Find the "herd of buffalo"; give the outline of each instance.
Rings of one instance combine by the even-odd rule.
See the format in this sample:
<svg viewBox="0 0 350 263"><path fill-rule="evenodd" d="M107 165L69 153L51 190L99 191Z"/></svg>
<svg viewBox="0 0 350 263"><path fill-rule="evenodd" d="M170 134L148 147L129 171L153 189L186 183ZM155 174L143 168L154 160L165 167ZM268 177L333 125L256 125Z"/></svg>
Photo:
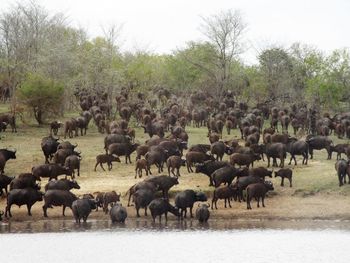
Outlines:
<svg viewBox="0 0 350 263"><path fill-rule="evenodd" d="M350 145L345 143L335 145L328 135L333 134L341 139L350 139L350 112L337 114L332 117L328 113L320 114L316 109L294 104L287 107L278 107L265 103L260 103L251 108L245 103L236 103L231 91L226 92L219 102L209 94L202 92L195 92L187 96L176 96L167 90L162 88L155 91L152 99L147 99L144 93L134 93L124 89L115 97L115 101L111 102L108 94L78 89L75 94L82 110L81 114L64 122L54 121L50 123L50 134L42 139L41 146L44 156L44 163L14 177L5 175L5 167L7 160L16 159L16 150L0 149L0 194L6 196L5 217L12 217L11 209L12 205L27 205L28 215L31 215L31 207L37 202L43 201L43 216L48 217L47 209L56 206L63 206L63 217L67 206L72 210L76 222L86 221L91 211L102 208L103 212L110 215L112 222L124 222L127 216L127 210L120 202L121 194L114 191L83 194L79 199L71 190L81 188L75 180L80 174L81 152L77 151L77 145L57 138L59 128L64 137L85 136L92 120L100 133L105 135L104 144L105 154L97 155L94 170L101 169L105 172L104 163L109 170L113 169L113 162L122 162L121 157L125 156L125 163L135 166L135 179L147 175L145 179L134 184L128 191L128 208L132 200L138 217L142 208L146 217L148 208L154 220L170 213L182 219L187 217L187 208L192 218L194 202L200 202L194 214L200 222L207 222L211 209L217 209L217 201L224 200L224 207L230 206L232 201L246 201L247 209L251 209L251 200L257 200L257 206L265 206L264 201L267 192L275 189L272 182L264 179L273 176L270 166L280 168L274 172L274 177L280 177L282 187L286 178L292 188L292 169L284 167L288 153L290 157L289 164L297 165L296 156L302 156L302 165L307 165L308 159L312 159L314 151L323 149L327 151L326 159L331 159L333 151L337 154L335 167L340 187L346 182L346 174L350 178ZM207 203L209 197L203 192L190 189L175 193L174 204L170 203L169 190L181 181L180 167L186 167L188 173L199 173L207 176L209 185L214 188L211 198L211 204ZM197 128L204 126L208 128L207 143L188 145L189 135L185 128L190 126ZM10 114L1 114L0 119L0 131L4 132L9 124L13 132L17 132L15 116ZM143 145L135 142L135 129L130 127L129 123L133 123L133 127L142 127L149 137ZM223 140L224 127L229 137L232 129L239 129L241 139ZM38 182L45 178L49 178L43 193ZM267 167L254 167L254 161L267 161ZM165 164L167 169L167 175L153 175L156 169L158 174L163 173ZM131 156L136 153L136 162L132 165ZM229 156L227 161L222 160L225 155ZM64 174L64 179L57 179ZM342 154L348 159L342 159Z"/></svg>

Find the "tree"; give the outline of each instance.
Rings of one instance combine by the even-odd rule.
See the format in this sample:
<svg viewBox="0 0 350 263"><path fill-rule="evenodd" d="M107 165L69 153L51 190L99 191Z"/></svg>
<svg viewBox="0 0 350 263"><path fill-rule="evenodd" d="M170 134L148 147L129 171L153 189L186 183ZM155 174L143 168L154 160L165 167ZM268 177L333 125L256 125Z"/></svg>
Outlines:
<svg viewBox="0 0 350 263"><path fill-rule="evenodd" d="M229 10L207 17L202 17L203 22L200 28L201 31L206 38L205 45L214 52L211 53L211 59L203 61L184 56L188 61L204 72L206 72L211 79L215 86L214 88L216 97L219 99L222 97L224 90L230 87L230 83L232 79L232 72L231 68L235 60L238 60L238 56L244 52L244 43L243 38L246 26L239 11Z"/></svg>
<svg viewBox="0 0 350 263"><path fill-rule="evenodd" d="M62 105L63 99L64 89L63 85L52 80L44 77L38 74L30 74L23 83L20 89L18 89L18 94L20 99L23 104L32 109L35 118L40 125L43 124L43 120L48 116L54 116L58 114Z"/></svg>
<svg viewBox="0 0 350 263"><path fill-rule="evenodd" d="M259 56L260 67L265 79L266 84L268 88L268 97L273 100L280 99L284 101L287 99L290 100L292 93L291 95L293 64L291 58L286 50L278 47L275 47L264 50Z"/></svg>

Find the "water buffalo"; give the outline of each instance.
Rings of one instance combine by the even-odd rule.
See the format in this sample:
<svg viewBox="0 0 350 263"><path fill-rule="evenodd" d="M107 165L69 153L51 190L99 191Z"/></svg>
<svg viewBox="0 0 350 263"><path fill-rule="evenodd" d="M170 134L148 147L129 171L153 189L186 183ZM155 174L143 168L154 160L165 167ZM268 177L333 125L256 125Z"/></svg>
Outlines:
<svg viewBox="0 0 350 263"><path fill-rule="evenodd" d="M158 189L158 185L155 183L146 181L142 181L135 184L131 187L129 189L126 193L126 196L129 192L128 205L126 206L130 206L130 202L131 198L136 191L140 189L147 189L153 191L151 192L156 192Z"/></svg>
<svg viewBox="0 0 350 263"><path fill-rule="evenodd" d="M151 182L157 185L158 189L156 190L161 191L162 191L163 195L163 198L169 199L169 189L175 185L176 185L179 183L177 177L171 177L164 175L160 175L162 176L157 176L151 177L146 179L147 182Z"/></svg>
<svg viewBox="0 0 350 263"><path fill-rule="evenodd" d="M234 166L236 164L238 164L239 166L246 165L248 168L251 164L252 168L253 166L254 161L259 160L261 160L261 158L259 154L249 154L235 153L230 156L230 164Z"/></svg>
<svg viewBox="0 0 350 263"><path fill-rule="evenodd" d="M328 154L328 155L327 159L331 159L331 145L333 145L333 144L332 140L325 136L315 136L307 138L306 142L308 143L309 147L310 160L311 159L313 159L313 150L317 150L326 149Z"/></svg>
<svg viewBox="0 0 350 263"><path fill-rule="evenodd" d="M139 210L140 208L144 208L145 210L145 216L147 216L147 207L154 198L155 191L145 188L142 189L138 189L133 195L133 198L135 205L137 217L140 217Z"/></svg>
<svg viewBox="0 0 350 263"><path fill-rule="evenodd" d="M116 223L116 222L120 223L124 223L127 217L127 210L121 204L115 203L117 204L113 205L110 211L110 216L112 223Z"/></svg>
<svg viewBox="0 0 350 263"><path fill-rule="evenodd" d="M214 171L211 175L211 177L215 187L217 187L221 185L222 184L226 184L230 185L235 177L238 175L239 172L240 171L231 165L227 165Z"/></svg>
<svg viewBox="0 0 350 263"><path fill-rule="evenodd" d="M208 208L211 206L208 204L199 204L198 207L195 212L197 220L202 223L207 222L210 216L210 212Z"/></svg>
<svg viewBox="0 0 350 263"><path fill-rule="evenodd" d="M230 209L231 207L230 199L233 198L236 200L237 198L237 189L236 189L231 185L227 185L229 186L221 186L215 189L213 193L213 195L211 209L213 209L215 204L215 209L217 209L217 201L220 199L224 199L225 201L225 209L227 206L226 207L227 202L228 202Z"/></svg>
<svg viewBox="0 0 350 263"><path fill-rule="evenodd" d="M74 188L76 189L80 189L80 187L76 181L72 181L65 179L62 179L58 180L53 180L48 182L45 186L45 191L57 189L55 190L64 190L68 191Z"/></svg>
<svg viewBox="0 0 350 263"><path fill-rule="evenodd" d="M113 143L129 143L131 142L131 138L128 136L117 134L110 134L106 136L104 140L104 148L106 151L106 155L108 152L108 146Z"/></svg>
<svg viewBox="0 0 350 263"><path fill-rule="evenodd" d="M78 199L74 194L69 191L65 190L49 190L45 192L44 197L44 202L45 202L43 206L44 217L47 217L47 208L52 208L52 206L63 206L63 208L62 215L65 216L65 211L66 207L68 207L72 209L72 203L76 200Z"/></svg>
<svg viewBox="0 0 350 263"><path fill-rule="evenodd" d="M40 190L40 186L35 182L38 180L33 174L29 173L22 173L12 180L10 184L10 190L15 189L20 189L31 188L36 190ZM38 179L40 180L40 178Z"/></svg>
<svg viewBox="0 0 350 263"><path fill-rule="evenodd" d="M234 183L233 188L237 190L237 193L239 202L241 202L242 198L244 201L243 194L243 190L245 190L248 185L261 182L265 182L259 177L249 175L251 176L247 176L238 178L236 182Z"/></svg>
<svg viewBox="0 0 350 263"><path fill-rule="evenodd" d="M136 180L138 174L140 179L142 176L142 170L145 170L146 174L147 177L150 172L149 167L147 163L147 160L145 159L139 159L136 161L135 174L135 178Z"/></svg>
<svg viewBox="0 0 350 263"><path fill-rule="evenodd" d="M283 168L284 166L284 161L286 157L286 155L287 149L285 144L281 143L270 143L266 144L266 154L268 162L267 168L268 167L270 167L270 158L273 158L273 166L277 166L277 163L276 158L279 158L280 160L280 167Z"/></svg>
<svg viewBox="0 0 350 263"><path fill-rule="evenodd" d="M202 192L196 192L193 190L184 190L184 191L177 193L175 197L175 203L176 207L180 209L180 214L181 218L185 217L186 219L187 212L187 208L190 208L190 215L192 219L193 215L192 211L194 203L200 201L207 201L207 196Z"/></svg>
<svg viewBox="0 0 350 263"><path fill-rule="evenodd" d="M120 158L111 154L101 154L96 156L96 162L94 170L95 172L98 165L102 168L104 172L105 170L102 164L105 163L107 163L108 168L109 172L112 168L112 162L120 162Z"/></svg>
<svg viewBox="0 0 350 263"><path fill-rule="evenodd" d="M206 161L203 163L196 164L196 168L195 172L198 173L202 173L208 176L209 178L209 186L213 186L212 176L211 178L212 173L218 169L223 167L229 165L228 162L218 161L212 160L210 161Z"/></svg>
<svg viewBox="0 0 350 263"><path fill-rule="evenodd" d="M338 160L335 165L335 168L337 172L339 182L339 186L341 186L346 183L346 176L348 173L349 181L349 185L350 183L350 177L349 170L350 172L349 165L350 167L350 162L349 160L347 161L343 159L339 160Z"/></svg>
<svg viewBox="0 0 350 263"><path fill-rule="evenodd" d="M27 205L28 215L31 216L31 209L32 205L38 201L42 201L43 199L42 200L43 193L37 190L30 188L26 188L24 189L14 189L10 191L7 197L7 204L5 214L5 216L10 215L8 216L12 217L11 211L11 207L14 203L20 207L22 205Z"/></svg>
<svg viewBox="0 0 350 263"><path fill-rule="evenodd" d="M216 155L216 160L218 160L222 161L222 159L225 153L229 155L232 154L233 150L228 146L224 144L225 143L220 141L218 142L214 142L211 146L211 150L210 148L211 153L213 156Z"/></svg>
<svg viewBox="0 0 350 263"><path fill-rule="evenodd" d="M3 189L4 189L6 194L8 193L8 186L12 181L13 179L14 181L14 177L7 176L3 174L1 174L0 177L0 197L3 193Z"/></svg>
<svg viewBox="0 0 350 263"><path fill-rule="evenodd" d="M51 137L53 136L47 136L49 137L44 137L41 142L41 146L43 153L45 157L45 163L49 163L49 160L52 160L53 156L57 150L58 148L59 142L58 144L58 139Z"/></svg>
<svg viewBox="0 0 350 263"><path fill-rule="evenodd" d="M200 163L204 163L206 161L211 160L215 160L213 156L211 155L206 154L201 152L188 152L187 151L186 156L187 169L189 173L193 172L192 165Z"/></svg>
<svg viewBox="0 0 350 263"><path fill-rule="evenodd" d="M175 176L180 177L180 173L179 171L181 167L186 165L186 160L181 159L181 157L177 156L170 156L167 160L166 162L168 170L169 177L170 175L170 171L171 169L171 173ZM176 175L174 172L176 168Z"/></svg>
<svg viewBox="0 0 350 263"><path fill-rule="evenodd" d="M253 168L250 170L249 171L249 175L254 176L256 176L263 179L264 181L266 176L272 178L272 171L270 171L263 167L259 167L257 168Z"/></svg>
<svg viewBox="0 0 350 263"><path fill-rule="evenodd" d="M9 159L16 159L16 151L12 151L7 149L0 149L0 174L3 174L6 163Z"/></svg>
<svg viewBox="0 0 350 263"><path fill-rule="evenodd" d="M133 153L139 145L140 144L134 143L135 144L127 143L113 143L108 146L108 150L109 154L113 154L118 156L125 156L125 163L127 164L129 159L129 163L131 163L131 159L130 157L131 153Z"/></svg>
<svg viewBox="0 0 350 263"><path fill-rule="evenodd" d="M290 183L290 187L292 187L292 175L293 171L291 169L287 168L283 168L278 171L275 171L275 177L281 177L281 185L283 188L284 184L284 179L286 178L288 179Z"/></svg>
<svg viewBox="0 0 350 263"><path fill-rule="evenodd" d="M80 162L81 158L78 156L73 154L66 157L65 161L64 166L69 169L72 177L73 179L75 176L75 168L77 171L77 175L80 176Z"/></svg>
<svg viewBox="0 0 350 263"><path fill-rule="evenodd" d="M80 224L82 218L84 222L86 222L88 217L92 210L92 209L96 209L96 204L95 200L91 199L78 199L72 202L72 210L76 223L78 223Z"/></svg>
<svg viewBox="0 0 350 263"><path fill-rule="evenodd" d="M12 130L12 132L17 132L16 125L15 116L14 114L6 113L5 114L1 114L0 117L0 122L4 122L10 125Z"/></svg>
<svg viewBox="0 0 350 263"><path fill-rule="evenodd" d="M297 164L295 156L296 155L302 155L303 157L303 159L302 164L303 164L307 165L308 159L309 146L306 142L302 141L299 141L293 138L291 140L290 138L286 146L286 151L290 153L291 155L291 156L289 164L290 165L293 158L296 166Z"/></svg>
<svg viewBox="0 0 350 263"><path fill-rule="evenodd" d="M117 202L121 200L120 199L121 194L117 194L116 191L112 191L104 193L103 198L103 210L105 213L106 215L108 212L108 205L113 205Z"/></svg>
<svg viewBox="0 0 350 263"><path fill-rule="evenodd" d="M69 168L60 166L61 165L55 164L45 164L37 166L36 166L32 168L32 173L36 178L47 177L50 179L48 180L56 179L57 181L57 177L60 175L67 175L71 176L72 173L71 172Z"/></svg>
<svg viewBox="0 0 350 263"><path fill-rule="evenodd" d="M255 183L248 185L246 190L247 192L247 209L252 209L250 203L253 198L255 198L257 201L257 207L259 207L260 198L261 198L263 207L265 207L264 201L266 193L270 190L274 190L273 184L271 182L265 181L264 183L260 182L259 183Z"/></svg>
<svg viewBox="0 0 350 263"><path fill-rule="evenodd" d="M159 222L161 222L162 213L163 214L165 214L165 219L167 222L167 213L169 212L173 214L178 217L180 216L179 210L175 207L170 204L167 199L163 198L159 198L152 200L150 204L149 205L149 209L150 209L153 220L154 223L157 216L159 216Z"/></svg>

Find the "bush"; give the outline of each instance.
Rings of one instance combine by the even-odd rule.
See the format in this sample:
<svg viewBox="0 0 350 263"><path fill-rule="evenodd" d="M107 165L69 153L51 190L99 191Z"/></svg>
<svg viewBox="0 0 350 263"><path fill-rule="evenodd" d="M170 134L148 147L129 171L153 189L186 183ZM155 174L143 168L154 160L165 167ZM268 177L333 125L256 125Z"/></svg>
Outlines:
<svg viewBox="0 0 350 263"><path fill-rule="evenodd" d="M63 85L45 77L41 75L37 74L30 74L23 83L20 89L18 89L19 97L22 103L33 110L34 116L38 123L42 124L45 117L54 115L58 115L63 99L64 89Z"/></svg>

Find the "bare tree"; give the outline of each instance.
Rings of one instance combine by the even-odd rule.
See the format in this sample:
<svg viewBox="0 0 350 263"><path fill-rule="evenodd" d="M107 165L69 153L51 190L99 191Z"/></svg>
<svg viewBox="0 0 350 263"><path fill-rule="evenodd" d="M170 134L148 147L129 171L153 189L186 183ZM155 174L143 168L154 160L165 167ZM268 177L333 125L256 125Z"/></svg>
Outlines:
<svg viewBox="0 0 350 263"><path fill-rule="evenodd" d="M226 11L222 11L218 14L206 17L202 17L203 22L200 27L200 30L206 38L206 43L212 46L215 51L215 53L209 64L206 60L205 62L199 60L195 61L192 59L188 58L188 61L202 70L207 72L213 79L216 84L215 91L216 89L216 96L220 99L224 90L230 87L232 75L232 68L233 62L237 59L239 55L243 53L245 49L245 44L243 39L246 29L246 25L242 18L241 13L237 10L228 10Z"/></svg>

